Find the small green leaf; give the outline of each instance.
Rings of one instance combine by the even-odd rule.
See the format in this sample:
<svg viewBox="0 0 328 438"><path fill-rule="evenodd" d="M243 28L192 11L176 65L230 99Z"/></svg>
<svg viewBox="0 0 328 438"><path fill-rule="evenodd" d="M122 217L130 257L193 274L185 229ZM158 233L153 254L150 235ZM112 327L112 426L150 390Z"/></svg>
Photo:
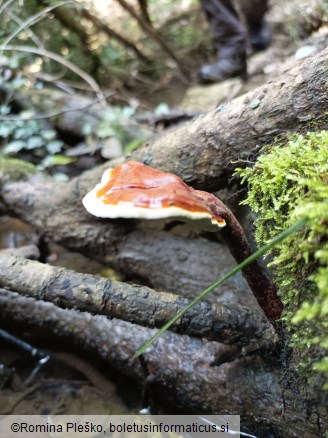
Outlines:
<svg viewBox="0 0 328 438"><path fill-rule="evenodd" d="M69 181L69 177L64 173L60 172L53 174L53 179L58 182L65 182Z"/></svg>
<svg viewBox="0 0 328 438"><path fill-rule="evenodd" d="M0 137L6 138L12 133L13 127L13 126L9 124L3 123L4 124L0 124Z"/></svg>
<svg viewBox="0 0 328 438"><path fill-rule="evenodd" d="M129 106L126 106L122 108L121 117L124 119L128 119L135 113L135 109L134 108Z"/></svg>
<svg viewBox="0 0 328 438"><path fill-rule="evenodd" d="M76 159L72 157L68 157L64 155L49 155L44 158L42 162L42 167L45 168L53 166L61 165L65 165L73 163L77 160Z"/></svg>
<svg viewBox="0 0 328 438"><path fill-rule="evenodd" d="M63 142L59 140L54 140L47 143L46 144L46 148L50 155L51 154L55 154L61 151L63 144Z"/></svg>
<svg viewBox="0 0 328 438"><path fill-rule="evenodd" d="M154 111L155 114L158 115L164 115L169 113L170 111L170 109L167 103L163 102L159 104L158 104Z"/></svg>
<svg viewBox="0 0 328 438"><path fill-rule="evenodd" d="M85 136L89 136L92 132L93 131L91 123L85 123L84 125L83 123L82 130L82 134Z"/></svg>
<svg viewBox="0 0 328 438"><path fill-rule="evenodd" d="M35 116L35 112L32 110L25 110L20 113L20 117L25 120L29 120L31 117Z"/></svg>
<svg viewBox="0 0 328 438"><path fill-rule="evenodd" d="M8 105L0 105L0 114L2 115L6 115L10 113L11 109Z"/></svg>
<svg viewBox="0 0 328 438"><path fill-rule="evenodd" d="M41 131L41 135L44 139L50 141L48 140L53 140L56 136L57 134L55 130L51 129L47 130L45 130Z"/></svg>
<svg viewBox="0 0 328 438"><path fill-rule="evenodd" d="M140 139L136 139L134 140L133 140L124 147L124 153L127 154L137 149L143 144L144 140Z"/></svg>
<svg viewBox="0 0 328 438"><path fill-rule="evenodd" d="M25 141L17 140L18 141L14 141L10 142L7 146L5 146L3 150L4 154L10 155L11 154L15 154L17 153L26 147L26 143Z"/></svg>
<svg viewBox="0 0 328 438"><path fill-rule="evenodd" d="M117 135L116 134L115 130L109 125L101 124L103 125L98 127L96 134L97 134L99 138L105 138L113 136Z"/></svg>
<svg viewBox="0 0 328 438"><path fill-rule="evenodd" d="M10 58L10 63L9 65L11 69L17 69L19 66L19 58L17 56L13 56L11 57Z"/></svg>
<svg viewBox="0 0 328 438"><path fill-rule="evenodd" d="M33 135L33 131L28 127L27 126L23 127L20 127L16 129L15 130L13 133L13 137L18 140L19 139L25 139Z"/></svg>
<svg viewBox="0 0 328 438"><path fill-rule="evenodd" d="M39 136L33 136L27 139L26 149L33 149L38 148L44 145L44 140Z"/></svg>

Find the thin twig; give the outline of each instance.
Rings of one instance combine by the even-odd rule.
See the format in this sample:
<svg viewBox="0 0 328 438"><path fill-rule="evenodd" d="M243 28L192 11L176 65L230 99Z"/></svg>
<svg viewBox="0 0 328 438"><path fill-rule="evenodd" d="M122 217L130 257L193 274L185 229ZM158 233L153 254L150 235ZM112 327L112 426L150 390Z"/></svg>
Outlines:
<svg viewBox="0 0 328 438"><path fill-rule="evenodd" d="M151 20L148 9L148 4L147 0L138 0L139 8L142 16L145 22L147 22L151 24Z"/></svg>
<svg viewBox="0 0 328 438"><path fill-rule="evenodd" d="M58 116L69 112L80 111L84 110L116 94L113 92L101 97L99 97L91 102L89 104L56 112L36 115L36 116L29 117L23 118L25 117L13 116L0 116L0 121L18 121L35 120L39 120L46 119Z"/></svg>
<svg viewBox="0 0 328 438"><path fill-rule="evenodd" d="M16 0L8 0L7 2L3 4L0 8L0 16L1 14L5 9L5 8L15 1Z"/></svg>
<svg viewBox="0 0 328 438"><path fill-rule="evenodd" d="M41 387L41 383L39 382L34 385L30 387L29 387L24 391L10 404L10 401L8 404L4 409L4 410L1 415L7 415L14 414L14 410L26 397L31 395Z"/></svg>
<svg viewBox="0 0 328 438"><path fill-rule="evenodd" d="M1 338L13 344L21 349L22 349L30 354L34 357L43 357L45 356L44 352L43 352L30 344L17 337L12 335L8 332L2 329L0 329L0 338Z"/></svg>
<svg viewBox="0 0 328 438"><path fill-rule="evenodd" d="M33 357L38 357L39 359L36 366L27 378L24 383L25 386L29 386L33 382L35 377L38 373L50 359L50 355L46 352L33 346L27 342L17 337L12 335L4 330L0 329L0 338L4 339L9 342L29 353Z"/></svg>
<svg viewBox="0 0 328 438"><path fill-rule="evenodd" d="M83 17L90 21L96 27L97 31L103 32L105 34L110 38L112 38L116 40L127 48L133 51L138 57L141 61L147 64L151 64L151 60L142 52L138 48L133 42L127 39L112 29L104 23L97 17L89 12L87 9L83 8L81 11Z"/></svg>
<svg viewBox="0 0 328 438"><path fill-rule="evenodd" d="M70 0L67 0L52 6L50 6L46 8L40 12L30 17L25 21L23 22L19 28L15 30L12 34L7 37L2 46L2 47L6 47L12 39L16 36L23 30L33 24L34 24L41 19L45 17L42 17L52 10L60 6L61 6L65 5L69 3L75 3Z"/></svg>
<svg viewBox="0 0 328 438"><path fill-rule="evenodd" d="M44 47L41 41L34 32L30 29L28 29L29 33L30 33L30 37L35 44L35 45L39 47L44 48ZM21 25L24 23L23 20L22 20L11 11L8 10L4 12L14 21L19 25Z"/></svg>
<svg viewBox="0 0 328 438"><path fill-rule="evenodd" d="M101 100L104 100L104 96L97 82L87 73L68 60L57 54L48 50L44 49L37 48L32 46L18 45L6 46L0 45L0 51L14 51L38 54L36 55L47 57L63 65L67 68L72 71L79 76L86 82L87 82Z"/></svg>
<svg viewBox="0 0 328 438"><path fill-rule="evenodd" d="M124 9L136 20L139 25L145 32L147 34L157 42L167 54L175 63L179 69L183 76L185 80L189 81L189 73L188 73L178 57L175 54L166 42L162 35L148 22L144 21L137 13L133 7L125 0L116 0L121 6Z"/></svg>

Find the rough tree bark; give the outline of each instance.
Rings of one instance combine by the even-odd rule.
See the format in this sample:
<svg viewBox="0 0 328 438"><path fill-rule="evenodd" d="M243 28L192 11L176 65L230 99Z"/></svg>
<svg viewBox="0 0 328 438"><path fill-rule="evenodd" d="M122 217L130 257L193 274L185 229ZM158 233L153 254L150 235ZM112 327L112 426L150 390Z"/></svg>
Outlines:
<svg viewBox="0 0 328 438"><path fill-rule="evenodd" d="M157 221L153 223L142 221L97 219L86 212L81 202L82 198L90 187L88 178L75 179L68 183L56 183L50 180L40 181L37 177L24 182L5 184L0 193L0 211L2 202L3 211L17 216L33 226L40 234L73 250L81 252L119 270L130 278L137 277L153 287L187 296L191 296L208 286L234 266L234 261L224 245L201 238L190 238L178 236L168 230L164 230L163 222ZM241 276L235 276L220 288L220 300L225 300L233 304L239 302L244 305L258 308L256 301L251 294ZM211 296L211 301L216 298Z"/></svg>
<svg viewBox="0 0 328 438"><path fill-rule="evenodd" d="M144 162L149 165L178 175L187 183L197 188L207 190L225 187L235 168L245 166L245 160L249 162L255 159L263 145L273 142L276 136L283 140L289 132L302 132L328 128L328 48L315 55L299 62L272 82L262 86L232 101L226 105L220 105L218 109L198 117L194 120L156 138L131 154L128 158Z"/></svg>
<svg viewBox="0 0 328 438"><path fill-rule="evenodd" d="M160 327L191 301L174 294L156 291L144 286L133 285L85 274L80 274L68 269L55 267L27 260L23 258L0 253L0 286L40 300L52 302L63 308L73 308L124 320L148 327ZM234 307L225 303L214 305L204 301L194 306L174 325L173 330L196 337L203 337L229 344L234 344L245 347L242 351L267 350L272 349L277 341L273 328L264 315L257 308L253 310L239 304Z"/></svg>
<svg viewBox="0 0 328 438"><path fill-rule="evenodd" d="M263 427L261 436L272 434L286 438L316 438L323 435L328 426L326 407L313 404L305 408L301 396L292 389L281 387L281 369L257 356L250 356L234 359L235 347L167 332L144 355L146 368L151 375L153 383L150 390L159 395L161 400L165 399L185 408L195 411L218 414L240 414L244 425ZM109 320L103 316L92 316L88 313L61 309L51 304L20 296L7 290L0 289L0 316L2 321L33 327L39 327L57 336L58 332L67 339L73 340L77 345L98 355L139 383L145 382L145 373L138 360L130 360L136 349L154 334L153 330L115 319Z"/></svg>

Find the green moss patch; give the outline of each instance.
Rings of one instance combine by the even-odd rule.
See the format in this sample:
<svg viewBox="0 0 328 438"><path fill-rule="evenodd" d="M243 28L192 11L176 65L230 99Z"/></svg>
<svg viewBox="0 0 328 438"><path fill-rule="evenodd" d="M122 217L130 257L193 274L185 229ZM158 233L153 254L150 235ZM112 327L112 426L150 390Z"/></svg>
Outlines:
<svg viewBox="0 0 328 438"><path fill-rule="evenodd" d="M28 162L22 160L2 157L0 155L0 183L9 181L13 182L16 181L23 180L36 173L37 171L36 167L32 164Z"/></svg>
<svg viewBox="0 0 328 438"><path fill-rule="evenodd" d="M248 197L244 202L257 214L256 225L256 239L260 246L301 218L309 218L308 225L276 246L271 252L272 260L270 266L273 270L280 296L285 306L284 319L290 334L290 342L295 351L299 367L304 367L308 370L315 369L328 374L328 130L300 135L292 135L286 145L276 144L265 149L252 168L237 170L243 182L248 181Z"/></svg>

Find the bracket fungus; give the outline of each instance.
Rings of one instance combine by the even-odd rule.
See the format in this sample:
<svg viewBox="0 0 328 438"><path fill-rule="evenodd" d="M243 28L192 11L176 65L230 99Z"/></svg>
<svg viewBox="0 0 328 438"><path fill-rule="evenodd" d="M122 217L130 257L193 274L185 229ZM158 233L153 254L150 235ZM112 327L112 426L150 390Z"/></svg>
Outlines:
<svg viewBox="0 0 328 438"><path fill-rule="evenodd" d="M221 230L221 235L237 263L244 261L252 252L243 229L231 211L215 196L204 191L196 190L188 186L178 176L149 167L137 161L128 161L113 169L107 169L103 175L101 182L84 197L83 204L87 211L95 216L103 218L113 218L162 219L169 218L193 223L206 231L216 231ZM255 261L242 270L243 275L261 307L268 318L272 320L280 317L282 310L282 303L277 295L275 286L265 275L259 264Z"/></svg>

